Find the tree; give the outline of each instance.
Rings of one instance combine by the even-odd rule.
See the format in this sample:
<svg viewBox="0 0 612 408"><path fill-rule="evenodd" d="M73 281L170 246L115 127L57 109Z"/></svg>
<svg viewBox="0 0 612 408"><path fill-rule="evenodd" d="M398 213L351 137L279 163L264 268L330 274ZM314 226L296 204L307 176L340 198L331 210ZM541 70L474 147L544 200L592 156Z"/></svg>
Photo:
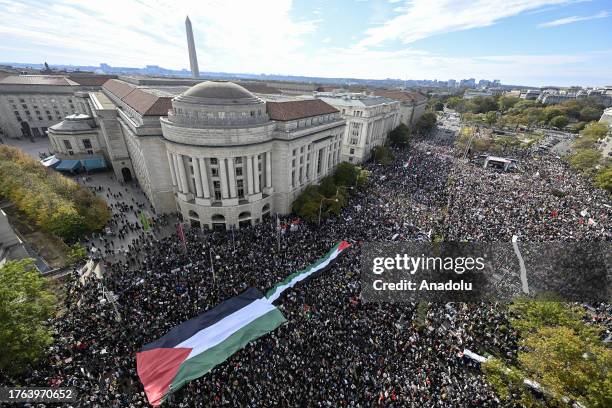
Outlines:
<svg viewBox="0 0 612 408"><path fill-rule="evenodd" d="M526 337L520 344L527 350L519 353L518 360L528 376L540 384L549 394L549 398L558 404L562 403L561 398L566 397L590 407L612 407L612 373L608 371L612 366L612 350L608 349L596 335L590 336L584 336L568 327L560 327L543 327Z"/></svg>
<svg viewBox="0 0 612 408"><path fill-rule="evenodd" d="M598 150L592 149L582 149L570 156L569 161L573 168L588 175L594 170L594 168L599 162L601 158L601 154Z"/></svg>
<svg viewBox="0 0 612 408"><path fill-rule="evenodd" d="M334 181L334 177L332 176L326 176L326 177L322 179L319 188L319 193L328 198L334 197L337 193L338 189Z"/></svg>
<svg viewBox="0 0 612 408"><path fill-rule="evenodd" d="M451 96L453 97L449 97L446 103L448 108L451 109L458 109L462 104L463 106L463 99L459 97L455 96Z"/></svg>
<svg viewBox="0 0 612 408"><path fill-rule="evenodd" d="M603 112L599 109L592 107L584 107L580 112L580 120L587 122L589 122L599 120Z"/></svg>
<svg viewBox="0 0 612 408"><path fill-rule="evenodd" d="M419 133L426 133L430 131L434 128L436 124L437 118L436 114L430 111L423 114L416 122L415 127Z"/></svg>
<svg viewBox="0 0 612 408"><path fill-rule="evenodd" d="M357 184L357 180L360 173L360 168L351 163L343 162L337 165L334 175L334 179L337 186L353 186Z"/></svg>
<svg viewBox="0 0 612 408"><path fill-rule="evenodd" d="M503 112L505 112L516 105L520 100L520 98L516 97L507 96L503 96L499 98L498 103L498 109Z"/></svg>
<svg viewBox="0 0 612 408"><path fill-rule="evenodd" d="M0 267L0 351L0 371L9 374L18 374L26 370L29 366L42 356L45 350L52 343L52 334L50 329L45 325L45 321L52 316L56 302L55 296L44 288L45 280L34 266L32 259L17 261L10 261Z"/></svg>
<svg viewBox="0 0 612 408"><path fill-rule="evenodd" d="M317 185L308 185L293 203L292 208L294 213L307 220L314 221L317 219L319 209L319 205L323 196L319 193Z"/></svg>
<svg viewBox="0 0 612 408"><path fill-rule="evenodd" d="M377 146L372 149L372 155L374 159L375 162L383 165L387 165L391 163L393 159L393 157L388 147L384 146Z"/></svg>
<svg viewBox="0 0 612 408"><path fill-rule="evenodd" d="M606 407L612 405L612 375L609 370L612 365L612 351L602 343L599 334L603 332L603 327L583 323L581 311L578 307L550 301L518 300L510 308L514 317L510 321L513 328L517 330L520 337L518 358L515 366L506 366L501 360L492 359L483 364L483 370L488 380L503 400L511 399L524 406L542 405L540 401L533 398L531 391L524 386L523 379L529 379L536 382L541 386L548 404L554 406L568 406L563 400L564 397L590 407Z"/></svg>
<svg viewBox="0 0 612 408"><path fill-rule="evenodd" d="M68 258L69 262L71 265L76 263L86 257L87 253L86 248L81 245L81 244L77 242L71 246L70 250L68 254Z"/></svg>
<svg viewBox="0 0 612 408"><path fill-rule="evenodd" d="M493 111L490 111L485 114L485 122L489 125L491 126L496 123L497 119L497 113Z"/></svg>
<svg viewBox="0 0 612 408"><path fill-rule="evenodd" d="M558 129L561 129L565 127L569 122L566 116L564 115L558 115L549 120L549 125L550 125Z"/></svg>
<svg viewBox="0 0 612 408"><path fill-rule="evenodd" d="M595 179L595 183L597 187L607 190L608 192L612 193L612 165L607 165L598 171Z"/></svg>
<svg viewBox="0 0 612 408"><path fill-rule="evenodd" d="M404 124L400 122L400 125L391 131L389 135L389 139L392 145L399 147L406 148L409 146L410 138L410 129Z"/></svg>
<svg viewBox="0 0 612 408"><path fill-rule="evenodd" d="M357 184L358 186L362 186L366 184L368 180L371 173L371 172L367 170L361 169L357 178Z"/></svg>
<svg viewBox="0 0 612 408"><path fill-rule="evenodd" d="M607 134L609 130L607 125L603 123L596 122L592 122L587 124L581 132L581 136L587 136L595 138L598 140L604 138Z"/></svg>

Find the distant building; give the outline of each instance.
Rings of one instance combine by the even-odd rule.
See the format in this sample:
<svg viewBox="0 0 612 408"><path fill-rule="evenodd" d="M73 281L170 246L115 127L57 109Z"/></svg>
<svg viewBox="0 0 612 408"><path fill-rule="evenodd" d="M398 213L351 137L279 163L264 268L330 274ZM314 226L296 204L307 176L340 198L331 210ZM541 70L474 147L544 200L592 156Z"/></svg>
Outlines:
<svg viewBox="0 0 612 408"><path fill-rule="evenodd" d="M462 79L459 84L459 87L462 88L474 88L476 87L476 83L475 78L471 78L469 79Z"/></svg>
<svg viewBox="0 0 612 408"><path fill-rule="evenodd" d="M511 90L504 93L504 96L511 97L522 97L522 93L520 90L514 89L516 90Z"/></svg>
<svg viewBox="0 0 612 408"><path fill-rule="evenodd" d="M87 113L87 108L75 95L78 91L99 89L104 82L113 77L100 75L75 73L66 75L10 75L0 78L0 127L3 133L2 137L13 138L33 138L46 137L46 130L52 125L59 122L66 116L76 113Z"/></svg>
<svg viewBox="0 0 612 408"><path fill-rule="evenodd" d="M270 87L278 89L285 93L290 94L302 95L303 94L310 94L316 91L321 86L313 83L293 82L275 81L271 81L264 84Z"/></svg>
<svg viewBox="0 0 612 408"><path fill-rule="evenodd" d="M330 93L315 93L315 97L338 109L346 120L346 126L342 142L342 161L347 161L353 163L362 163L370 158L373 148L384 144L390 131L400 124L400 101L380 96L370 96L363 94L346 93L342 94Z"/></svg>
<svg viewBox="0 0 612 408"><path fill-rule="evenodd" d="M494 95L488 90L469 90L469 89L464 92L463 99L472 99L478 97L490 97Z"/></svg>
<svg viewBox="0 0 612 408"><path fill-rule="evenodd" d="M449 88L456 88L456 80L452 79L449 79L447 82L448 89Z"/></svg>
<svg viewBox="0 0 612 408"><path fill-rule="evenodd" d="M563 93L565 94L557 93L550 93L542 93L537 97L537 101L541 103L546 105L553 104L558 104L568 100L576 99L576 94L571 94Z"/></svg>
<svg viewBox="0 0 612 408"><path fill-rule="evenodd" d="M412 128L425 111L427 106L427 97L417 92L406 91L402 90L374 90L373 95L385 97L396 100L400 102L400 122L411 128Z"/></svg>
<svg viewBox="0 0 612 408"><path fill-rule="evenodd" d="M530 89L523 92L521 93L520 98L528 100L537 100L541 93L540 90L536 89Z"/></svg>

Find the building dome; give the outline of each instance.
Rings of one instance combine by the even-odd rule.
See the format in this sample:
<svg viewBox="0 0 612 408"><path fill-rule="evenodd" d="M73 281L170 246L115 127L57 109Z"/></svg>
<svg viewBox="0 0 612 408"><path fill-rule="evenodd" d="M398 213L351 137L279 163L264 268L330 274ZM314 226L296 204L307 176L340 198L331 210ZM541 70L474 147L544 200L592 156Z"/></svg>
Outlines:
<svg viewBox="0 0 612 408"><path fill-rule="evenodd" d="M49 130L58 133L82 132L86 132L94 130L95 126L91 117L87 115L81 114L73 114L68 116L61 122L49 127Z"/></svg>
<svg viewBox="0 0 612 408"><path fill-rule="evenodd" d="M252 99L256 97L240 85L231 82L221 81L205 81L192 87L182 94L181 97L223 100L229 100Z"/></svg>
<svg viewBox="0 0 612 408"><path fill-rule="evenodd" d="M265 101L257 97L241 86L232 82L220 81L206 81L192 87L172 100L172 109L169 113L167 120L175 125L197 128L224 127L244 127L257 126L267 123L269 119L267 114Z"/></svg>

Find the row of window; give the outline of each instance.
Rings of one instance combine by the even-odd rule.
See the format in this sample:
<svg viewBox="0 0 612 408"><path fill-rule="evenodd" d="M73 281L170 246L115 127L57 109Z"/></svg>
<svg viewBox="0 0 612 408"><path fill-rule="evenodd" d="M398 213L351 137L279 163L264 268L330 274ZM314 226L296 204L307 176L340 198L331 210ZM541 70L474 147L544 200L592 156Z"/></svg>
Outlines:
<svg viewBox="0 0 612 408"><path fill-rule="evenodd" d="M236 178L236 192L239 199L244 199L246 183L244 177L246 170L244 167L244 161L242 157L234 157L234 170ZM217 202L222 199L221 181L220 179L219 160L216 158L209 158L210 168L210 173L212 181L214 198ZM195 183L196 183L193 163L193 159L188 157L188 169L190 176L190 188L194 193L196 192ZM264 154L257 155L258 161L258 165L257 174L254 176L259 178L259 185L263 186L263 176L261 173Z"/></svg>

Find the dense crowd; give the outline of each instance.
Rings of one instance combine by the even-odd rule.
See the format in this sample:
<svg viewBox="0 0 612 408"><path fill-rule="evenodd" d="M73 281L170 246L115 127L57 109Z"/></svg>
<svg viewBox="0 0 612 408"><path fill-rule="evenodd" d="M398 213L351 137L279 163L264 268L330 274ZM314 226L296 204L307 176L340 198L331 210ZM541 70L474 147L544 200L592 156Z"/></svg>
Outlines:
<svg viewBox="0 0 612 408"><path fill-rule="evenodd" d="M153 228L146 232L136 220L139 211L146 209L144 199L113 205L115 237L98 236L85 244L102 252L105 271L102 280L90 279L81 284L76 273L66 286L65 313L53 321L55 340L48 359L18 382L23 385L56 385L76 387L82 407L140 407L148 404L136 373L135 352L182 322L253 286L265 291L287 275L315 261L341 239L353 243L334 268L293 289L277 303L288 322L245 348L203 377L188 384L169 398L169 406L186 407L230 406L269 407L308 406L327 407L416 406L435 407L500 406L500 402L474 363L462 355L463 348L512 357L517 353L516 334L510 329L503 306L492 303L427 305L424 316L417 318L416 305L364 303L360 297L361 243L371 241L428 239L481 240L509 240L513 233L529 239L610 239L610 207L605 205L605 198L556 161L525 159L523 173L501 174L460 162L453 154L451 137L438 137L417 143L407 151L394 151L395 159L391 165L366 165L371 174L367 186L354 190L341 216L324 220L319 227L302 221L296 231L278 230L276 219L267 219L249 228L234 231L213 232L185 227L185 242L178 238L171 218L151 215ZM592 308L592 320L602 319L611 311L603 305ZM100 194L121 200L121 193L93 187ZM552 187L565 192L565 197L550 196ZM579 215L585 208L589 215Z"/></svg>

